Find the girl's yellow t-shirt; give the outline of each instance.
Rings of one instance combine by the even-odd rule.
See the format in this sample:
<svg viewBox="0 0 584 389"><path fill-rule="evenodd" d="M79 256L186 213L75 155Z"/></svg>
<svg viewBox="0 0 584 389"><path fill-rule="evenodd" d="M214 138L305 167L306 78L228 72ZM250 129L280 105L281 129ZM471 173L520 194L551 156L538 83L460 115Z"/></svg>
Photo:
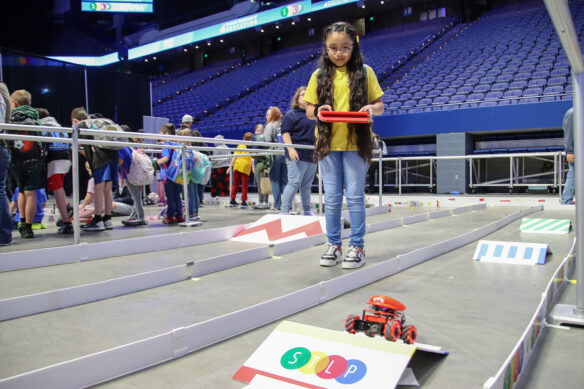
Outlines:
<svg viewBox="0 0 584 389"><path fill-rule="evenodd" d="M337 67L335 73L334 79L333 106L333 110L338 111L345 112L350 110L349 95L350 91L349 86L349 79L346 67ZM358 149L355 139L349 139L348 124L336 122L332 124L332 130L331 151L357 151ZM371 67L365 65L367 72L368 96L368 101L371 102L381 97L383 93L375 74ZM318 69L312 74L305 93L304 100L309 103L315 105L319 103L317 93L317 75L319 71ZM318 136L318 128L315 129L316 136Z"/></svg>
<svg viewBox="0 0 584 389"><path fill-rule="evenodd" d="M251 171L252 160L252 156L244 156L240 157L236 157L234 164L234 171L238 171L247 175L249 175ZM246 145L238 145L237 148L240 149L247 149ZM247 152L234 152L234 156L236 154L244 154Z"/></svg>

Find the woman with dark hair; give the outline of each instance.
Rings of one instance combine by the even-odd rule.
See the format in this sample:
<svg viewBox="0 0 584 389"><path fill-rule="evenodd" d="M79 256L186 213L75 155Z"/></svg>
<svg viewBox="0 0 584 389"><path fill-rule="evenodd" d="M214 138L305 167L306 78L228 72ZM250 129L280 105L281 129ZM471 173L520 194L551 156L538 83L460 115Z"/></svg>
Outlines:
<svg viewBox="0 0 584 389"><path fill-rule="evenodd" d="M273 155L272 164L269 174L274 202L273 209L280 210L281 208L281 196L287 183L287 169L285 159L282 155ZM266 123L264 127L265 142L279 143L278 137L280 133L282 114L279 108L271 105L266 112Z"/></svg>
<svg viewBox="0 0 584 389"><path fill-rule="evenodd" d="M281 214L288 214L290 210L293 199L300 188L300 193L303 211L303 215L312 215L310 202L311 190L311 186L316 172L317 166L313 159L313 151L309 149L297 149L292 146L290 146L285 149L286 162L288 174L288 182L284 190L282 198ZM297 90L292 100L291 109L285 115L282 120L281 131L283 140L285 144L297 144L314 145L316 139L314 133L315 121L311 120L306 117L306 104L304 98L306 87L301 85Z"/></svg>
<svg viewBox="0 0 584 389"><path fill-rule="evenodd" d="M318 68L311 77L304 98L307 103L306 113L309 119L317 119L317 139L315 149L315 158L320 161L325 193L325 212L328 246L320 261L321 266L333 266L339 263L342 255L341 220L341 208L344 189L348 208L351 227L351 232L348 252L343 261L343 268L359 268L365 263L364 241L365 229L365 216L364 185L368 162L372 155L373 142L371 128L372 116L381 114L385 108L381 99L383 94L373 70L363 63L357 32L354 26L343 22L338 22L327 27L324 32L324 50ZM330 123L322 121L321 111L350 111L367 112L369 116L369 123Z"/></svg>

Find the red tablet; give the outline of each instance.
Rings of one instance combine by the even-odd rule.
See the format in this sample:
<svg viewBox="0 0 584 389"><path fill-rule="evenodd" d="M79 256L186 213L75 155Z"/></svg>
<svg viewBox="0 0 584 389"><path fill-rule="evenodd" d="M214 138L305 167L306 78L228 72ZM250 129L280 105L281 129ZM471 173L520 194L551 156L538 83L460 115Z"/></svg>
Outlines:
<svg viewBox="0 0 584 389"><path fill-rule="evenodd" d="M329 111L319 111L323 122L333 122L356 123L369 123L369 114L366 112L351 112Z"/></svg>

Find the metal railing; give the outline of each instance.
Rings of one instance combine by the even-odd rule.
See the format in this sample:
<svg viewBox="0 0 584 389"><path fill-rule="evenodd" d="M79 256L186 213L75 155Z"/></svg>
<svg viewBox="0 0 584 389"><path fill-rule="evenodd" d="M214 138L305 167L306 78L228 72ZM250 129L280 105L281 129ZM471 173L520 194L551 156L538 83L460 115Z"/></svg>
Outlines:
<svg viewBox="0 0 584 389"><path fill-rule="evenodd" d="M35 141L47 143L52 143L57 139L61 143L71 144L72 159L73 219L74 232L73 236L75 245L79 244L80 237L79 214L79 150L84 146L107 146L143 148L155 153L163 149L176 149L177 145L168 145L156 143L138 143L127 141L107 141L81 138L81 137L98 135L104 137L150 139L158 141L169 141L178 142L183 151L182 156L183 176L187 177L186 170L185 155L184 151L188 150L201 151L210 151L217 150L217 147L199 146L192 146L187 144L201 142L205 143L255 146L264 148L248 148L244 150L248 153L234 156L234 152L239 152L243 149L229 148L222 148L222 152L230 152L229 159L240 156L279 155L285 154L283 148L291 146L297 148L314 149L312 145L288 145L277 143L263 142L184 136L129 132L117 132L102 130L79 129L77 125L70 127L34 126L0 123L0 130L38 132L57 132L69 134L70 138L56 138L44 135L22 135L14 133L0 132L0 140L12 140ZM187 181L183 185L187 223L189 222ZM322 203L322 182L319 177L319 202ZM210 159L228 157L225 155L215 157L210 155ZM270 150L264 149L270 146ZM319 211L323 210L321 205Z"/></svg>
<svg viewBox="0 0 584 389"><path fill-rule="evenodd" d="M380 162L379 191L380 195L384 186L397 187L398 194L402 195L402 187L427 187L431 190L436 187L436 162L440 160L466 160L469 166L468 179L468 188L472 190L481 187L508 187L512 193L514 187L523 187L545 185L558 189L558 194L563 184L562 178L565 171L563 167L564 159L562 152L537 152L479 155L441 156L383 157L382 162L391 162L395 163L395 168L388 171L383 172L379 157L372 160ZM508 159L510 164L508 177L489 181L480 181L481 177L476 164L485 159ZM519 162L528 158L539 159L553 164L553 168L546 172L525 174L525 164L520 166ZM425 183L414 183L404 182L404 177L411 169L421 167L429 169L428 175L422 177L429 180ZM395 173L395 184L383 184L382 176L387 173L391 174ZM540 183L524 183L525 179L537 179L543 177L551 177L550 181L544 184ZM422 162L413 166L408 165L408 161ZM523 172L519 171L523 166Z"/></svg>

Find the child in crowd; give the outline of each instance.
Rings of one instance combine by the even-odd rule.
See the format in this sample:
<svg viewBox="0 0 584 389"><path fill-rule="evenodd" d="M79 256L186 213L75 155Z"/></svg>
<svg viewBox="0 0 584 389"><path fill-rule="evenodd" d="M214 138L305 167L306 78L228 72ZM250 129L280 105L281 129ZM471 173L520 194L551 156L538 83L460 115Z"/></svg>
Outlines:
<svg viewBox="0 0 584 389"><path fill-rule="evenodd" d="M80 223L88 223L85 225L90 225L95 217L96 211L95 212L96 206L97 196L95 196L95 190L94 179L92 176L88 181L87 186L86 195L79 207L79 217ZM110 205L111 212L120 215L131 215L132 207L124 203L120 203L112 202ZM93 174L87 161L85 167L90 176ZM103 196L102 199L101 209L105 209L104 198ZM84 226L82 226L83 230L86 230ZM88 230L92 232L96 230Z"/></svg>
<svg viewBox="0 0 584 389"><path fill-rule="evenodd" d="M132 227L149 224L145 217L144 210L142 203L142 187L134 185L127 180L127 176L132 162L132 154L134 149L129 147L125 147L118 150L120 173L121 177L125 180L123 184L127 187L132 199L132 211L129 218L126 220L121 220L123 225ZM122 129L127 132L132 132L129 126L123 124ZM136 143L140 143L141 139L131 139L132 142Z"/></svg>
<svg viewBox="0 0 584 389"><path fill-rule="evenodd" d="M189 221L196 221L200 219L198 215L199 207L200 203L199 196L199 185L191 180L189 179L187 186L189 205ZM181 130L179 130L178 135L183 136L191 136L193 131L189 128L184 128ZM186 142L188 146L192 142ZM185 158L189 157L188 153Z"/></svg>
<svg viewBox="0 0 584 389"><path fill-rule="evenodd" d="M167 175L168 167L174 156L174 149L170 148L164 148L161 153L161 157L155 160L155 164L161 169L161 177L164 187L167 204L167 215L163 220L163 224L175 224L185 221L182 212L182 199L181 201L182 186L171 180ZM176 131L175 126L171 123L166 123L161 127L160 134L163 135L176 135ZM179 143L167 140L163 142L164 145L168 145L180 147Z"/></svg>
<svg viewBox="0 0 584 389"><path fill-rule="evenodd" d="M101 231L114 228L111 220L113 199L112 187L114 182L117 184L118 178L118 151L97 146L84 146L83 150L79 152L85 156L92 172L92 176L94 180L95 213L90 223L81 227L84 231ZM79 124L79 128L87 128L87 123L83 121ZM89 118L101 118L102 114L93 114Z"/></svg>
<svg viewBox="0 0 584 389"><path fill-rule="evenodd" d="M271 167L273 158L269 155L262 156L255 156L255 177L256 183L258 190L258 204L253 208L258 209L269 209L269 193L263 193L261 186L261 182L262 178L269 178L269 174ZM261 124L256 124L255 130L254 141L265 142L264 130L264 126Z"/></svg>
<svg viewBox="0 0 584 389"><path fill-rule="evenodd" d="M317 70L311 76L304 98L307 103L306 114L309 119L317 119L317 139L315 147L315 157L320 161L324 187L326 207L325 213L327 236L329 243L325 252L320 259L321 266L333 266L339 263L342 255L341 220L341 206L344 191L349 211L351 230L348 253L343 262L343 268L357 268L365 264L364 240L365 230L365 212L364 187L367 164L372 155L373 144L371 128L372 116L381 114L385 108L381 99L383 94L373 70L364 64L355 27L345 22L337 22L325 28L324 35L324 51ZM352 111L367 112L369 116L369 123L356 124L338 123L324 123L320 115L320 111Z"/></svg>
<svg viewBox="0 0 584 389"><path fill-rule="evenodd" d="M57 231L61 234L73 234L73 226L69 219L69 214L66 194L63 186L65 177L71 167L71 157L69 144L58 141L58 138L67 138L67 133L54 131L50 133L55 138L55 142L47 144L48 154L46 159L47 165L47 186L48 190L53 192L56 204L64 224ZM49 112L44 108L36 108L40 121L43 126L61 127L54 117L50 116Z"/></svg>
<svg viewBox="0 0 584 389"><path fill-rule="evenodd" d="M229 174L233 169L233 182L231 190L231 196L230 207L234 207L237 206L236 197L240 181L242 186L241 205L240 203L241 208L247 208L247 194L249 182L249 177L252 170L254 169L253 164L253 158L250 156L234 157L226 173ZM244 134L243 141L252 141L253 135L250 131ZM236 149L247 149L247 145L239 144ZM246 154L246 152L234 152L234 154Z"/></svg>
<svg viewBox="0 0 584 389"><path fill-rule="evenodd" d="M32 229L32 221L36 212L36 190L43 188L45 183L44 162L46 155L46 149L40 142L30 141L11 141L10 153L11 153L10 171L15 180L20 191L18 199L18 206L21 217L23 217L19 230L21 237L25 239L35 238ZM15 90L11 96L11 123L27 125L36 125L40 124L37 111L31 107L31 94L25 90ZM38 135L38 133L19 132L20 135Z"/></svg>
<svg viewBox="0 0 584 389"><path fill-rule="evenodd" d="M212 164L211 182L212 186L211 193L211 197L215 197L217 196L224 197L229 196L229 175L225 172L230 165L229 158L214 158L211 160ZM230 156L229 147L222 143L215 143L214 145L213 156ZM224 139L223 135L216 135L214 138L219 140Z"/></svg>
<svg viewBox="0 0 584 389"><path fill-rule="evenodd" d="M43 229L47 229L49 227L43 222L44 216L44 207L46 204L47 198L46 193L44 188L36 190L36 211L35 215L33 219L32 229L35 230ZM20 189L16 188L12 197L9 210L10 214L14 214L13 221L20 226L21 222L20 214L17 207L17 203Z"/></svg>

